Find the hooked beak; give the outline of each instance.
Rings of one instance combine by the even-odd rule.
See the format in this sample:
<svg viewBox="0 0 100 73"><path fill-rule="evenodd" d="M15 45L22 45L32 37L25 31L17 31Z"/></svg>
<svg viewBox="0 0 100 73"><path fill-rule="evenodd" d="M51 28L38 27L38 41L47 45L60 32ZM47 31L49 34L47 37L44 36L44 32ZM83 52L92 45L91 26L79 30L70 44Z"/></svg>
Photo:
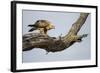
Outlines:
<svg viewBox="0 0 100 73"><path fill-rule="evenodd" d="M55 29L55 27L52 28Z"/></svg>
<svg viewBox="0 0 100 73"><path fill-rule="evenodd" d="M52 29L55 29L55 27L54 25Z"/></svg>
<svg viewBox="0 0 100 73"><path fill-rule="evenodd" d="M54 29L55 29L55 27L52 23L51 25L51 28Z"/></svg>

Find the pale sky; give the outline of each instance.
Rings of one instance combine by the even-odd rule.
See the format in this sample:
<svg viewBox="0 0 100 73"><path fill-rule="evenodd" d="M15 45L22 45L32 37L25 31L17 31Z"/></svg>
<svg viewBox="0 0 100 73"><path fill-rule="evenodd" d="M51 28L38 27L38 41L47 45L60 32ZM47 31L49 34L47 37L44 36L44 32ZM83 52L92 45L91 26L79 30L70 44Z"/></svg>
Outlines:
<svg viewBox="0 0 100 73"><path fill-rule="evenodd" d="M24 63L29 62L41 62L56 61L61 61L76 60L83 60L90 59L91 57L90 53L91 49L91 35L90 37L91 33L90 35L91 29L90 27L91 23L91 15L89 15L85 23L82 27L78 34L80 35L83 34L87 34L89 35L85 38L82 39L84 40L80 43L76 43L70 47L60 52L53 53L51 52L46 55L46 51L42 49L36 48L32 50L23 52L23 61ZM27 10L23 10L23 35L30 32L27 31L31 28L27 27L28 25L33 23L33 24L38 20L42 19L47 20L54 24L55 28L55 29L50 30L48 33L48 35L56 37L58 37L62 34L63 37L68 32L72 25L78 18L80 14L81 13L65 12L57 12L41 11L37 11Z"/></svg>

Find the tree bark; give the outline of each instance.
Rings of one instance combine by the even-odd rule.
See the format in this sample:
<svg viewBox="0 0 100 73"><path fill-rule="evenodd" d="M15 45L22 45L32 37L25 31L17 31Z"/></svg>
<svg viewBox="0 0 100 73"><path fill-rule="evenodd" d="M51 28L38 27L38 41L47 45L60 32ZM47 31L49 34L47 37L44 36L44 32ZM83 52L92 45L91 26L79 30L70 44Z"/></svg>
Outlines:
<svg viewBox="0 0 100 73"><path fill-rule="evenodd" d="M59 38L55 37L51 37L47 35L36 33L30 33L23 35L23 51L27 51L35 48L38 48L46 50L48 52L53 52L64 51L62 50L66 49L76 42L81 42L83 37L86 37L87 35L88 34L78 35L77 34L81 28L82 26L85 22L89 14L90 13L80 13L80 16L76 22L72 24L72 26L69 31L67 35L66 33L65 36L61 37L60 35Z"/></svg>

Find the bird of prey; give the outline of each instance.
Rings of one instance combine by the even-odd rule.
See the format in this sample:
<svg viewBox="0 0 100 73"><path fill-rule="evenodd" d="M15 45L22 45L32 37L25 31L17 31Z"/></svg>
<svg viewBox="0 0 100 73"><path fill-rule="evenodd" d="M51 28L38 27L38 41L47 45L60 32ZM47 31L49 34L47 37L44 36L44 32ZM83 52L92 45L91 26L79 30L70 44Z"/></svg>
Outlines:
<svg viewBox="0 0 100 73"><path fill-rule="evenodd" d="M36 24L31 24L27 26L32 27L29 31L30 32L34 31L35 30L40 30L41 35L42 34L46 34L47 36L47 31L55 28L55 27L50 21L46 20L38 20L34 23Z"/></svg>

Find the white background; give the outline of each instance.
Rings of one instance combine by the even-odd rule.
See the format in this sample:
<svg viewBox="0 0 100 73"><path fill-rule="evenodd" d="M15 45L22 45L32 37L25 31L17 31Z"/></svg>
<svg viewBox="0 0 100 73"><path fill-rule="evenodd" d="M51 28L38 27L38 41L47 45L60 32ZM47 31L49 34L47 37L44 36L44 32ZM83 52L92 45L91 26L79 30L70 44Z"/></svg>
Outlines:
<svg viewBox="0 0 100 73"><path fill-rule="evenodd" d="M0 73L11 73L10 70L10 1L12 0L0 0ZM35 73L52 73L50 72L55 73L95 73L93 72L98 73L100 72L100 67L98 67L99 68L88 68L74 69L57 70L47 71L42 71L34 72ZM50 2L60 3L75 4L79 4L94 5L98 5L100 8L100 0L32 0L35 1L39 1L43 2L41 1ZM100 50L100 45L98 48L98 53ZM99 25L98 26L99 30L97 31L100 31L100 25ZM100 57L98 57L98 60L100 63ZM100 37L100 33L98 33L98 37ZM99 56L100 54L99 52L98 56ZM100 24L100 21L99 23L97 24ZM97 39L100 40L100 38ZM100 42L100 41L98 42L99 44ZM99 66L100 66L100 64L99 62ZM100 11L100 9L99 11L98 14ZM98 15L99 16L100 16L100 14ZM99 20L100 18L98 18L98 19ZM33 73L33 72L29 72L32 73Z"/></svg>

